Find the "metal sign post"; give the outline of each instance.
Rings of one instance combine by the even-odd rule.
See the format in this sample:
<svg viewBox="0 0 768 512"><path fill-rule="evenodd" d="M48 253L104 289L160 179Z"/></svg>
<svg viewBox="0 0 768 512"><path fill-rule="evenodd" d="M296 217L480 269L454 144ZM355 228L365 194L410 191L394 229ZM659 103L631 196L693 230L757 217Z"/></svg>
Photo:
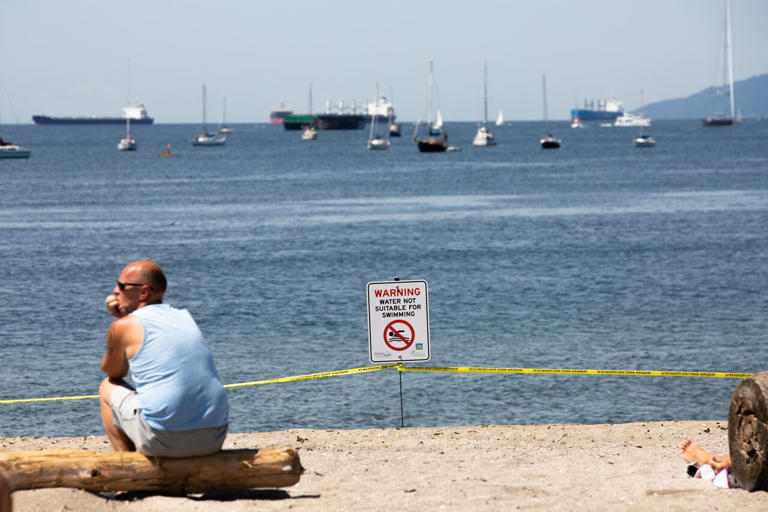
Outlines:
<svg viewBox="0 0 768 512"><path fill-rule="evenodd" d="M392 281L367 283L369 358L372 363L429 361L430 353L428 299L428 286L425 280L402 281L396 279ZM401 427L404 427L402 380L402 372L398 370L400 394Z"/></svg>

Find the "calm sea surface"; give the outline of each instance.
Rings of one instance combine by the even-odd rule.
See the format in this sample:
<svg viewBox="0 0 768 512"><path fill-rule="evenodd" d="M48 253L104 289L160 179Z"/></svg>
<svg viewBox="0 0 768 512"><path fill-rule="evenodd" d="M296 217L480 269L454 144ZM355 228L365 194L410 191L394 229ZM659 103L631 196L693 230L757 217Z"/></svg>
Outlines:
<svg viewBox="0 0 768 512"><path fill-rule="evenodd" d="M166 301L189 308L206 334L224 384L369 365L365 285L374 280L425 279L429 284L432 366L474 366L755 372L768 368L768 123L749 122L730 128L702 128L697 121L654 122L655 149L636 149L631 143L637 129L592 127L577 131L555 124L564 146L557 151L539 149L540 123L513 123L495 129L498 147L472 148L475 123L447 124L450 140L464 151L444 154L418 154L408 125L387 153L366 151L367 131L321 131L315 142L301 142L299 133L268 125L237 125L225 148L192 148L186 141L200 130L194 125L133 126L139 152L117 152L123 126L63 127L5 126L4 136L34 150L29 161L0 160L0 399L94 394L102 377L99 367L109 317L102 304L126 262L149 257L164 266L170 281ZM704 378L408 373L401 375L406 426L465 424L590 423L725 418L737 380ZM259 431L297 427L328 428L390 427L401 424L398 373L389 371L230 390L232 432ZM0 436L101 435L97 400L0 405ZM157 158L167 143L172 143L176 158Z"/></svg>

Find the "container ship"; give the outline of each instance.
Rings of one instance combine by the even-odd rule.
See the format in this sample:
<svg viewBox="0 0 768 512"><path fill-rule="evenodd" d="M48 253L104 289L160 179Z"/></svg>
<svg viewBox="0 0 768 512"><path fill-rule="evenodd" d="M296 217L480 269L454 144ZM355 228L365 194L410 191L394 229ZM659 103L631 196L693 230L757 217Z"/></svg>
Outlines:
<svg viewBox="0 0 768 512"><path fill-rule="evenodd" d="M365 107L365 113L358 113L354 103L350 109L345 109L343 104L339 104L338 112L330 112L330 102L326 103L326 113L293 114L286 116L283 120L283 125L286 130L302 130L306 127L313 126L319 130L352 130L364 128L371 119L371 116L376 116L378 122L386 123L388 120L394 122L395 116L392 104L382 97L373 102L367 103Z"/></svg>
<svg viewBox="0 0 768 512"><path fill-rule="evenodd" d="M293 110L282 101L278 106L273 108L270 113L270 124L283 124L285 118L293 114Z"/></svg>
<svg viewBox="0 0 768 512"><path fill-rule="evenodd" d="M591 122L595 121L604 122L613 122L624 113L623 104L622 102L612 98L607 100L584 100L584 108L575 108L571 110L571 118L572 122Z"/></svg>
<svg viewBox="0 0 768 512"><path fill-rule="evenodd" d="M140 104L122 108L123 116L119 117L87 116L59 117L55 117L43 115L33 115L32 120L37 125L70 125L93 124L124 124L129 117L132 124L152 124L155 120L149 116L144 105Z"/></svg>

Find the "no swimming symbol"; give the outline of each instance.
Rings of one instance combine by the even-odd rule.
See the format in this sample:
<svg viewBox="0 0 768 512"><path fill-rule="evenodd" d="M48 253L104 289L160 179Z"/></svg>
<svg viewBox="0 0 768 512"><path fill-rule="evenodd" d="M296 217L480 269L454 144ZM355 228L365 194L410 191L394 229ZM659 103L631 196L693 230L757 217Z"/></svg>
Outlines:
<svg viewBox="0 0 768 512"><path fill-rule="evenodd" d="M384 342L389 348L395 351L403 351L407 349L413 344L415 336L414 328L407 321L401 320L395 320L386 325L384 332Z"/></svg>

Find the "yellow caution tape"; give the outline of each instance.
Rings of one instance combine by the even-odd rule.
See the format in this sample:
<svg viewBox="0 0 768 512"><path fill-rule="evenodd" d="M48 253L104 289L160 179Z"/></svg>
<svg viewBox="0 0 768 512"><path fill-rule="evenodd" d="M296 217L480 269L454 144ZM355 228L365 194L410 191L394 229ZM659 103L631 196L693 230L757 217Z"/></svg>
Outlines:
<svg viewBox="0 0 768 512"><path fill-rule="evenodd" d="M305 375L277 378L255 381L232 384L227 384L224 387L229 389L243 387L260 385L276 383L280 383L305 380L333 377L343 375L376 371L398 367L400 363L394 363L375 366L370 366L357 368L318 373Z"/></svg>
<svg viewBox="0 0 768 512"><path fill-rule="evenodd" d="M743 379L754 375L751 373L713 372L669 371L635 370L612 370L578 369L534 368L503 368L481 367L409 367L399 366L398 371L444 372L461 373L491 373L514 374L562 374L642 376L688 377L729 378Z"/></svg>
<svg viewBox="0 0 768 512"><path fill-rule="evenodd" d="M238 383L223 385L228 389L277 383L316 379L332 377L343 375L376 371L398 367L401 363L393 363L374 366L369 366L342 370L295 376L285 377ZM99 398L99 395L84 395L82 396L75 396L44 398L12 399L4 400L0 400L0 405L35 402L44 402L74 400L93 399Z"/></svg>
<svg viewBox="0 0 768 512"><path fill-rule="evenodd" d="M223 386L228 389L277 383L281 383L326 378L344 375L377 371L396 368L400 371L430 372L467 373L531 374L563 374L596 375L649 376L684 377L730 378L744 379L754 375L750 373L712 372L668 371L624 370L567 369L505 368L481 367L407 367L399 363L386 364L310 374L230 384ZM73 396L0 400L0 405L37 402L47 402L92 399L99 399L98 395Z"/></svg>
<svg viewBox="0 0 768 512"><path fill-rule="evenodd" d="M0 404L14 404L18 403L41 402L63 401L72 400L97 399L100 397L97 395L83 395L81 396L53 397L47 398L39 398L17 399L0 400Z"/></svg>

